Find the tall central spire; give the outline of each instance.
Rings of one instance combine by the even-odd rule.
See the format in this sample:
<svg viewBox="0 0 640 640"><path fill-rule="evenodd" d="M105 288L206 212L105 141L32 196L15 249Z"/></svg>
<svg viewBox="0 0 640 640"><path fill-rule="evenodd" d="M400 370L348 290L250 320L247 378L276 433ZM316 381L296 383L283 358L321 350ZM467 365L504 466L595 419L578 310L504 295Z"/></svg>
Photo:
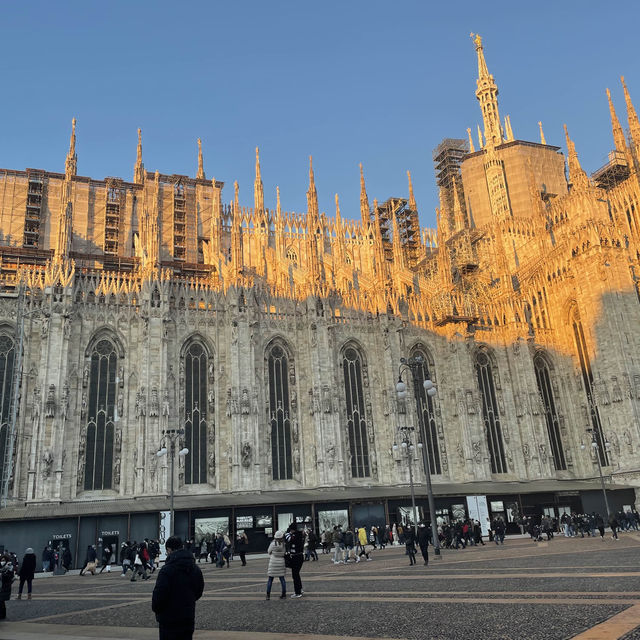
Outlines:
<svg viewBox="0 0 640 640"><path fill-rule="evenodd" d="M476 34L471 34L476 48L478 63L478 74L476 96L480 103L484 125L484 135L487 146L495 146L503 143L503 138L498 107L498 88L493 77L488 70L483 51L482 38Z"/></svg>
<svg viewBox="0 0 640 640"><path fill-rule="evenodd" d="M367 194L366 189L362 163L361 162L359 166L360 170L360 205L362 222L363 228L363 232L366 233L368 226L370 222L370 208Z"/></svg>
<svg viewBox="0 0 640 640"><path fill-rule="evenodd" d="M77 165L76 142L76 119L72 118L72 131L70 139L70 147L66 158L65 167L65 176L68 181L73 176L77 175Z"/></svg>
<svg viewBox="0 0 640 640"><path fill-rule="evenodd" d="M312 161L312 156L309 157L310 162L309 167L309 188L307 192L308 214L314 218L314 223L319 214L317 191L316 189Z"/></svg>

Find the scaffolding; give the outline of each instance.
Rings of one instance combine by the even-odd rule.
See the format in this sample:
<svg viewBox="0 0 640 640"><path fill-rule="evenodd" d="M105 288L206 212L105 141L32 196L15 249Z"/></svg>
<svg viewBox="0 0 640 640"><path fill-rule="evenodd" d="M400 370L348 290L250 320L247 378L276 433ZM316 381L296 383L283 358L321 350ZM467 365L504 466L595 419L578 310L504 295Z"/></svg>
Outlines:
<svg viewBox="0 0 640 640"><path fill-rule="evenodd" d="M44 172L36 170L27 169L28 182L27 199L25 217L23 241L23 247L35 248L39 248L39 243L42 218L42 211L44 191Z"/></svg>
<svg viewBox="0 0 640 640"><path fill-rule="evenodd" d="M595 184L602 189L609 190L628 178L630 174L630 169L625 154L616 150L612 150L608 156L608 162L593 173L591 177Z"/></svg>
<svg viewBox="0 0 640 640"><path fill-rule="evenodd" d="M461 161L464 156L469 153L468 141L461 139L445 138L433 151L433 159L435 167L436 181L440 188L452 188L454 184L459 178Z"/></svg>
<svg viewBox="0 0 640 640"><path fill-rule="evenodd" d="M379 225L385 257L386 261L393 261L393 244L392 231L395 218L407 266L411 269L416 267L420 259L420 228L417 210L410 209L407 199L391 197L377 207L371 214L371 221L374 225L377 217Z"/></svg>

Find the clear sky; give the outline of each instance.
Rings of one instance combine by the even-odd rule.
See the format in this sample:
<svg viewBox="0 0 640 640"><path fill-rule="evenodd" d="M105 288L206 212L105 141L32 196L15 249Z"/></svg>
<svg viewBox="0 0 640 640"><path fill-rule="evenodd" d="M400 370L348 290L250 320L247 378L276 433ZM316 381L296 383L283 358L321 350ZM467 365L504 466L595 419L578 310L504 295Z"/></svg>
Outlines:
<svg viewBox="0 0 640 640"><path fill-rule="evenodd" d="M0 167L19 169L30 167L63 172L72 116L77 118L78 173L100 179L110 175L132 180L137 126L143 130L143 159L147 170L195 176L197 164L196 138L202 137L206 175L226 182L223 201L233 199L233 180L239 180L241 205L253 206L254 148L260 147L266 206L275 208L275 186L280 185L283 209L305 212L309 154L313 155L320 209L334 215L334 193L340 194L342 216L359 219L359 162L363 162L370 200L407 195L406 170L411 170L422 224L434 226L437 198L431 152L443 137L462 137L482 119L474 93L477 68L471 30L483 36L487 63L498 84L501 115L510 114L516 138L539 141L537 121L542 120L548 144L565 145L561 125L566 121L585 169L590 172L605 163L612 141L605 87L610 87L625 129L626 117L619 76L623 74L640 112L640 74L637 38L640 13L639 2L447 2L360 1L152 2L52 2L3 2L0 26L0 61L2 76Z"/></svg>

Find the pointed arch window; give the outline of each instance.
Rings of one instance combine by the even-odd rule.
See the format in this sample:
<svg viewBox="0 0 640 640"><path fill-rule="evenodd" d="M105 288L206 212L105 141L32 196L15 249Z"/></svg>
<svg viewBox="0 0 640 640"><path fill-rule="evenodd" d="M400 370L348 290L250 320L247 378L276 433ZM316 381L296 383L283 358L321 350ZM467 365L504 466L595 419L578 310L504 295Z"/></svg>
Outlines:
<svg viewBox="0 0 640 640"><path fill-rule="evenodd" d="M207 378L208 368L208 354L202 344L196 341L189 345L184 355L185 363L185 403L184 412L185 445L189 451L185 458L185 484L201 484L207 482L207 414L208 382Z"/></svg>
<svg viewBox="0 0 640 640"><path fill-rule="evenodd" d="M12 336L2 334L0 337L0 451L0 479L4 478L4 467L6 451L9 444L10 420L10 411L12 399L14 371L15 347L15 342Z"/></svg>
<svg viewBox="0 0 640 640"><path fill-rule="evenodd" d="M118 366L118 356L115 344L109 338L102 338L95 343L90 354L90 372L85 474L84 490L103 490L112 488L115 426L114 419L116 400L116 378Z"/></svg>
<svg viewBox="0 0 640 640"><path fill-rule="evenodd" d="M541 353L537 353L534 357L534 366L538 390L543 402L548 435L554 462L556 470L566 470L567 468L564 450L560 432L559 421L551 380L549 364L546 359Z"/></svg>
<svg viewBox="0 0 640 640"><path fill-rule="evenodd" d="M571 317L571 321L576 349L580 365L589 411L591 426L595 435L598 446L598 453L601 466L608 466L609 462L602 432L601 421L597 404L596 404L593 386L593 375L582 323L577 309L574 310Z"/></svg>
<svg viewBox="0 0 640 640"><path fill-rule="evenodd" d="M421 350L416 350L410 355L414 358L418 355L421 359L421 363L413 368L413 381L414 393L419 420L419 424L423 426L424 432L421 436L427 452L430 472L433 474L442 474L440 452L438 446L438 433L435 415L433 400L426 392L423 385L424 381L431 378L429 371L428 359L425 353Z"/></svg>
<svg viewBox="0 0 640 640"><path fill-rule="evenodd" d="M500 473L507 473L507 469L501 425L500 421L492 363L487 353L480 349L475 356L475 367L482 403L483 419L490 460L491 472L495 474Z"/></svg>
<svg viewBox="0 0 640 640"><path fill-rule="evenodd" d="M275 344L268 350L267 359L269 394L269 405L272 469L272 476L274 480L285 480L292 479L292 440L290 413L289 368L289 358L281 345Z"/></svg>
<svg viewBox="0 0 640 640"><path fill-rule="evenodd" d="M363 378L362 374L363 364L361 354L354 347L348 347L344 350L343 359L343 370L346 401L347 423L347 430L352 478L370 477L370 466L367 433L366 407L363 390Z"/></svg>

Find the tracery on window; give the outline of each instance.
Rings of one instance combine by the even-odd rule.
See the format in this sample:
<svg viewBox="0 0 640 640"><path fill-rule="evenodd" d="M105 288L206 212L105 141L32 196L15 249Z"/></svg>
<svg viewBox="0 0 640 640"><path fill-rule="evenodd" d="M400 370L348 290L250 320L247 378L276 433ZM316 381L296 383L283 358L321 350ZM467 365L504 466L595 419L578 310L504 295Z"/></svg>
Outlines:
<svg viewBox="0 0 640 640"><path fill-rule="evenodd" d="M15 345L13 337L5 334L0 334L0 480L3 477L6 452L9 443L11 404L12 400L14 371Z"/></svg>
<svg viewBox="0 0 640 640"><path fill-rule="evenodd" d="M184 442L188 452L185 458L185 467L184 480L185 484L201 484L207 482L207 434L208 430L207 417L208 389L208 364L209 360L207 352L201 343L193 340L184 353L185 384L184 395Z"/></svg>
<svg viewBox="0 0 640 640"><path fill-rule="evenodd" d="M357 478L367 477L371 475L370 470L369 449L367 425L366 405L363 390L363 362L360 354L354 347L350 346L344 350L342 362L345 388L347 427L347 433L352 477Z"/></svg>
<svg viewBox="0 0 640 640"><path fill-rule="evenodd" d="M560 429L559 418L556 406L556 400L551 382L550 370L547 360L541 353L537 353L534 358L534 365L538 390L543 403L548 435L555 468L558 470L566 470L567 467Z"/></svg>
<svg viewBox="0 0 640 640"><path fill-rule="evenodd" d="M269 399L269 411L272 473L273 480L288 480L293 478L292 451L292 433L289 380L289 359L287 353L281 345L277 343L268 348L266 360L268 377Z"/></svg>
<svg viewBox="0 0 640 640"><path fill-rule="evenodd" d="M113 481L113 467L115 424L114 419L116 403L116 379L118 367L118 357L115 345L109 338L102 338L95 343L90 353L90 373L87 417L85 473L84 484L85 490L98 490L111 489Z"/></svg>
<svg viewBox="0 0 640 640"><path fill-rule="evenodd" d="M483 350L477 350L475 357L475 366L482 403L482 408L484 427L490 459L491 473L504 473L508 471L506 462L503 439L492 364L488 354Z"/></svg>

